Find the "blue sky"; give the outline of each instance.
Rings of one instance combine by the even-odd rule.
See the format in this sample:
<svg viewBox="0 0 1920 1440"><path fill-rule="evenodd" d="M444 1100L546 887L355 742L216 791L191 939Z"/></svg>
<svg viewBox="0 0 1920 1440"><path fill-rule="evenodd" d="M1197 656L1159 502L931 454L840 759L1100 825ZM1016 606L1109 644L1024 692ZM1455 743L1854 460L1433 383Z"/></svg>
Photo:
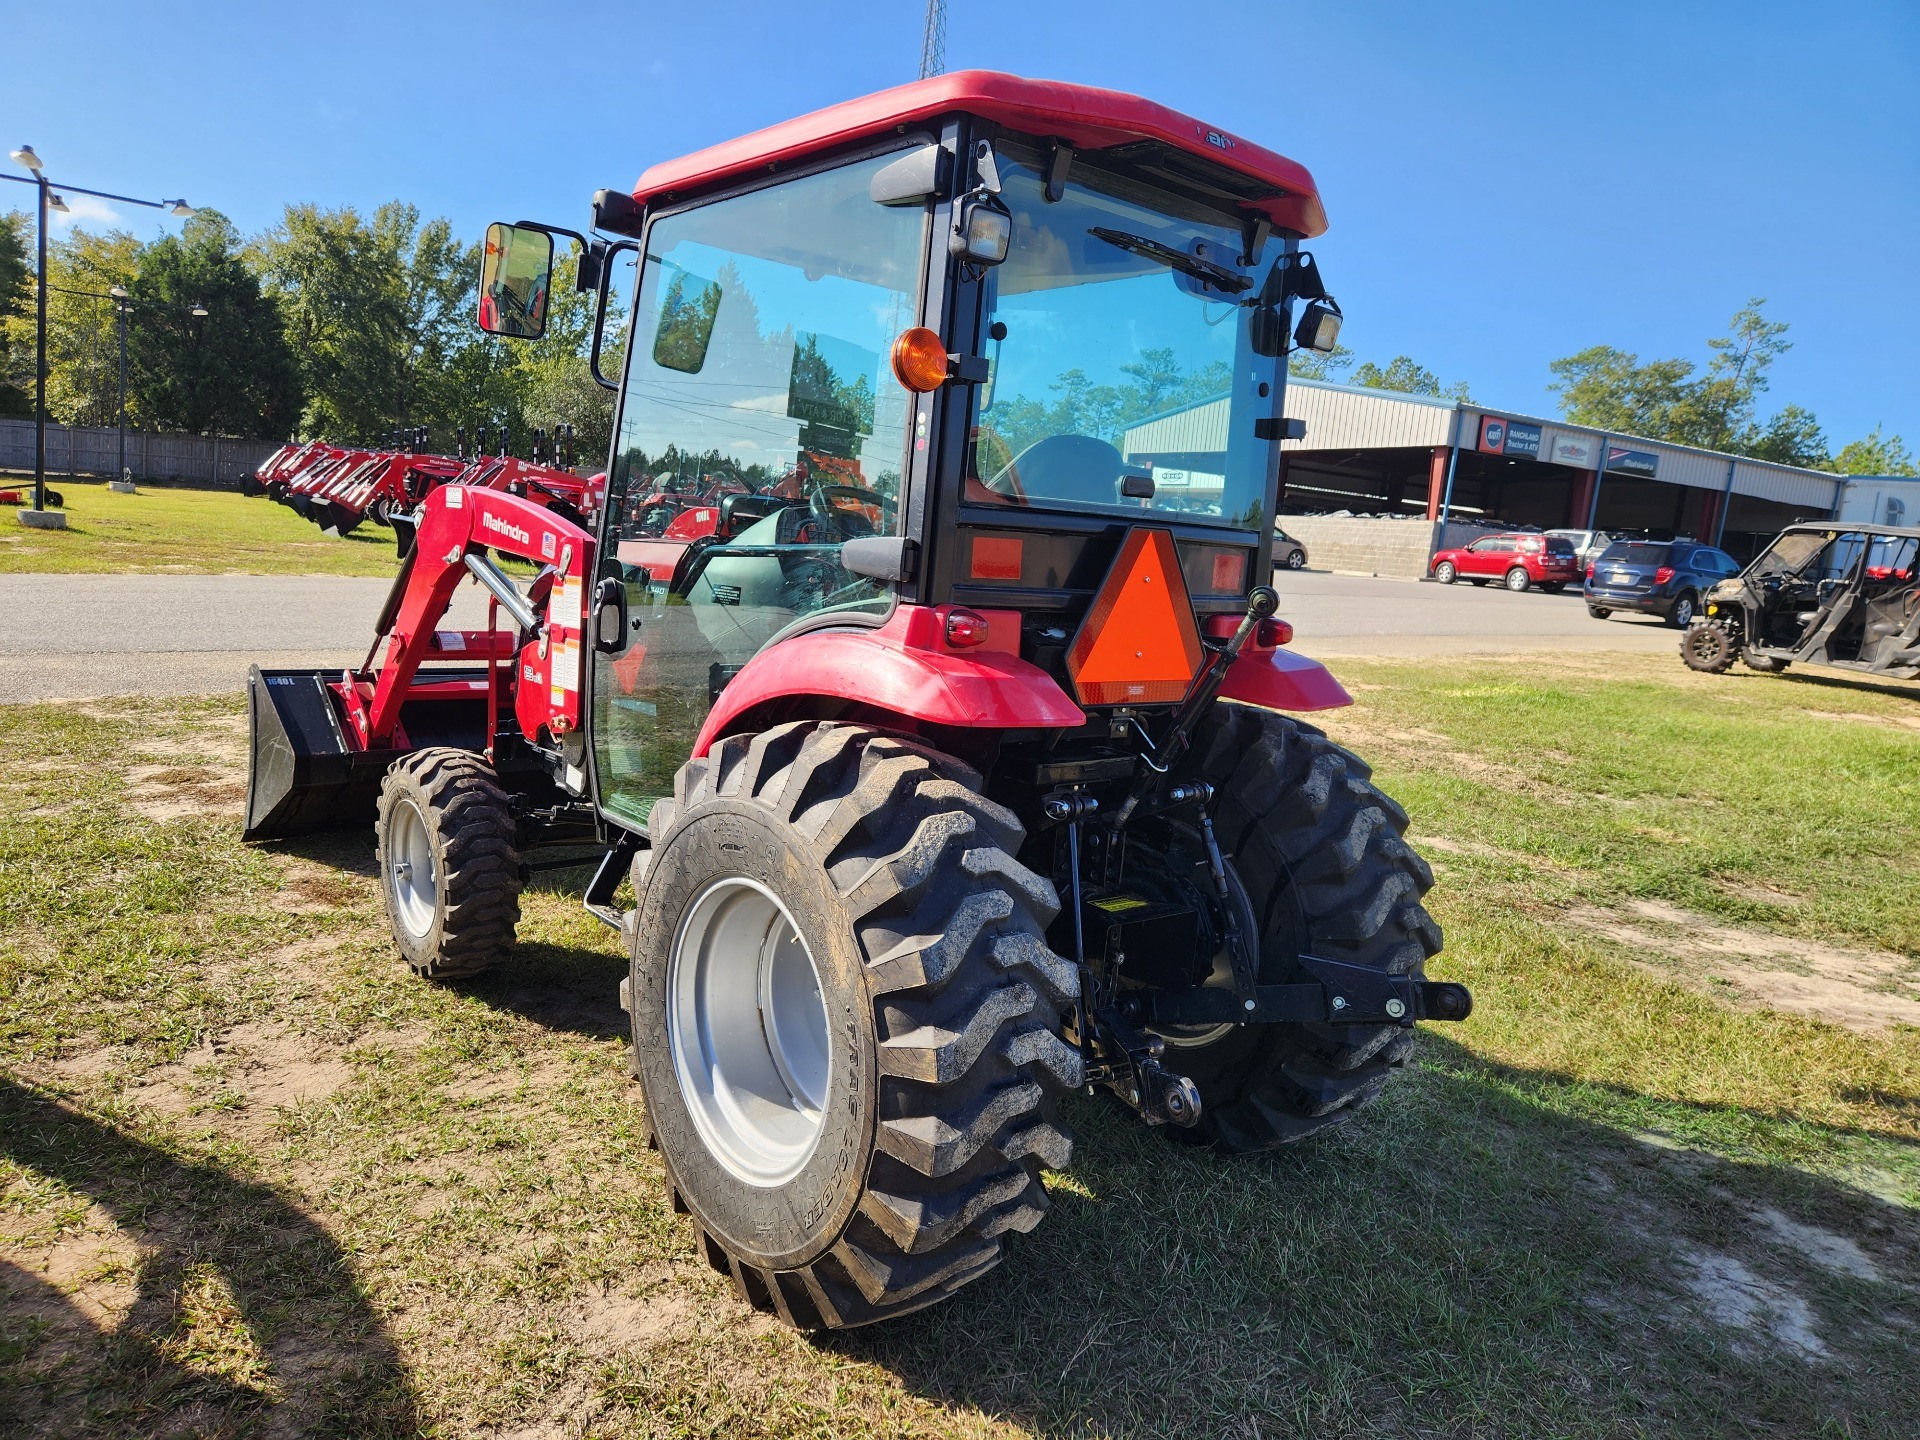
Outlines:
<svg viewBox="0 0 1920 1440"><path fill-rule="evenodd" d="M1346 338L1365 359L1407 353L1492 404L1552 414L1547 361L1601 341L1652 356L1704 357L1704 342L1752 294L1794 327L1768 401L1813 407L1836 446L1882 422L1920 448L1920 7L1916 0L1673 0L1594 3L1140 3L1136 0L949 0L948 62L1113 86L1145 94L1298 158L1318 176L1333 228L1313 247L1349 318ZM630 182L647 163L914 75L918 61L921 3L447 4L9 3L0 66L0 140L34 143L56 178L127 193L186 196L258 229L289 200L368 206L399 195L473 233L493 217L580 223L593 188ZM143 235L169 222L133 210L123 217ZM0 206L32 195L8 184Z"/></svg>

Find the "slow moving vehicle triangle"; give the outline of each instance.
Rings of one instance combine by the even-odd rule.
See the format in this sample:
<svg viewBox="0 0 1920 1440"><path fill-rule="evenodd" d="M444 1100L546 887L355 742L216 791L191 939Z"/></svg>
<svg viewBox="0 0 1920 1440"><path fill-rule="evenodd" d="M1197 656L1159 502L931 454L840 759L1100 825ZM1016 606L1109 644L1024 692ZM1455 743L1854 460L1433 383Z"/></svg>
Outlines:
<svg viewBox="0 0 1920 1440"><path fill-rule="evenodd" d="M1201 663L1202 647L1171 533L1157 528L1135 527L1126 537L1068 652L1067 668L1083 705L1176 703L1185 696Z"/></svg>

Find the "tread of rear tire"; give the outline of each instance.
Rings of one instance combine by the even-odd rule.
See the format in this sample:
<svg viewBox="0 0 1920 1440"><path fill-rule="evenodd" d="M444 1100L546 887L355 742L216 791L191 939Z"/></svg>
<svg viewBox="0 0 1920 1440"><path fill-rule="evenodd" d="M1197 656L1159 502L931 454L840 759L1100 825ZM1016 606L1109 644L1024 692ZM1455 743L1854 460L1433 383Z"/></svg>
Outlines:
<svg viewBox="0 0 1920 1440"><path fill-rule="evenodd" d="M1048 1206L1039 1171L1069 1163L1072 1139L1051 1117L1053 1098L1081 1082L1080 1056L1054 1032L1077 987L1074 972L1041 938L1059 903L1050 883L1013 859L1024 832L1013 814L977 793L979 776L965 765L904 738L858 726L796 722L750 736L729 737L681 769L673 798L657 801L648 828L659 839L713 798L763 804L804 837L844 900L871 976L879 1060L876 1142L860 1205L835 1244L811 1264L789 1271L761 1270L731 1255L702 1232L710 1256L718 1249L742 1297L802 1328L838 1328L872 1323L933 1304L999 1263L1005 1234L1033 1229Z"/></svg>

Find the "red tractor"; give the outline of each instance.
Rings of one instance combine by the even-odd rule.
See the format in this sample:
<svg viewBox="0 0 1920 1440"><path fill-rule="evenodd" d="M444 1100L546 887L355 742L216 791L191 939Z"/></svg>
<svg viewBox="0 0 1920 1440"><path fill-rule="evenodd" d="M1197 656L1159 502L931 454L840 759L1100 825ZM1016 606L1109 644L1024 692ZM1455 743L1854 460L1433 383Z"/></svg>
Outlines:
<svg viewBox="0 0 1920 1440"><path fill-rule="evenodd" d="M354 672L254 671L250 836L371 820L396 945L423 977L467 976L508 958L529 870L584 844L602 856L584 903L625 938L633 1062L674 1200L744 1298L802 1328L857 1326L930 1305L985 1272L1047 1209L1040 1173L1070 1160L1053 1104L1068 1089L1102 1087L1145 1120L1232 1153L1262 1151L1344 1122L1408 1060L1416 1021L1464 1019L1471 997L1422 973L1442 937L1421 903L1432 877L1364 763L1291 715L1349 703L1324 668L1289 651L1269 574L1289 347L1331 348L1339 317L1302 242L1325 228L1312 176L1292 160L1140 98L1077 86L963 71L850 102L646 171L631 192L599 192L578 267L604 318L616 255L640 261L604 497L590 525L498 489L454 482L432 490L379 628L385 655ZM492 228L481 280L484 321L499 334L540 334L557 227ZM472 577L493 597L489 629L437 629L456 586ZM662 494L712 501L712 522L665 534L688 510ZM532 562L530 584L501 572L493 552Z"/></svg>

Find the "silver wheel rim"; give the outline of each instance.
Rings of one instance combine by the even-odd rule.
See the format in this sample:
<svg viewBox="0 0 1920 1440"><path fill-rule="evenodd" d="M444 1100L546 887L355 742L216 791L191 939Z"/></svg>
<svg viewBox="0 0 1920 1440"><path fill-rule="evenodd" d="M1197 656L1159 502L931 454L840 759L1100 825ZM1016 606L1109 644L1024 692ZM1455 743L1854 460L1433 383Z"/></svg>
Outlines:
<svg viewBox="0 0 1920 1440"><path fill-rule="evenodd" d="M1438 577L1442 583L1451 583L1455 575L1454 567L1449 562L1443 562L1438 569Z"/></svg>
<svg viewBox="0 0 1920 1440"><path fill-rule="evenodd" d="M1516 570L1509 573L1507 583L1509 589L1517 592L1526 589L1529 582L1524 571Z"/></svg>
<svg viewBox="0 0 1920 1440"><path fill-rule="evenodd" d="M667 967L666 1032L678 1082L692 1120L709 1152L735 1179L769 1189L793 1179L812 1156L822 1132L831 1071L831 1038L817 967L786 906L770 889L744 876L714 880L695 898L676 931Z"/></svg>
<svg viewBox="0 0 1920 1440"><path fill-rule="evenodd" d="M389 851L393 893L400 922L407 933L416 938L423 938L431 931L437 910L438 876L430 831L422 814L412 801L401 801L393 813L389 836Z"/></svg>
<svg viewBox="0 0 1920 1440"><path fill-rule="evenodd" d="M1694 611L1694 605L1690 599L1683 597L1676 603L1676 622L1684 628L1691 621Z"/></svg>

